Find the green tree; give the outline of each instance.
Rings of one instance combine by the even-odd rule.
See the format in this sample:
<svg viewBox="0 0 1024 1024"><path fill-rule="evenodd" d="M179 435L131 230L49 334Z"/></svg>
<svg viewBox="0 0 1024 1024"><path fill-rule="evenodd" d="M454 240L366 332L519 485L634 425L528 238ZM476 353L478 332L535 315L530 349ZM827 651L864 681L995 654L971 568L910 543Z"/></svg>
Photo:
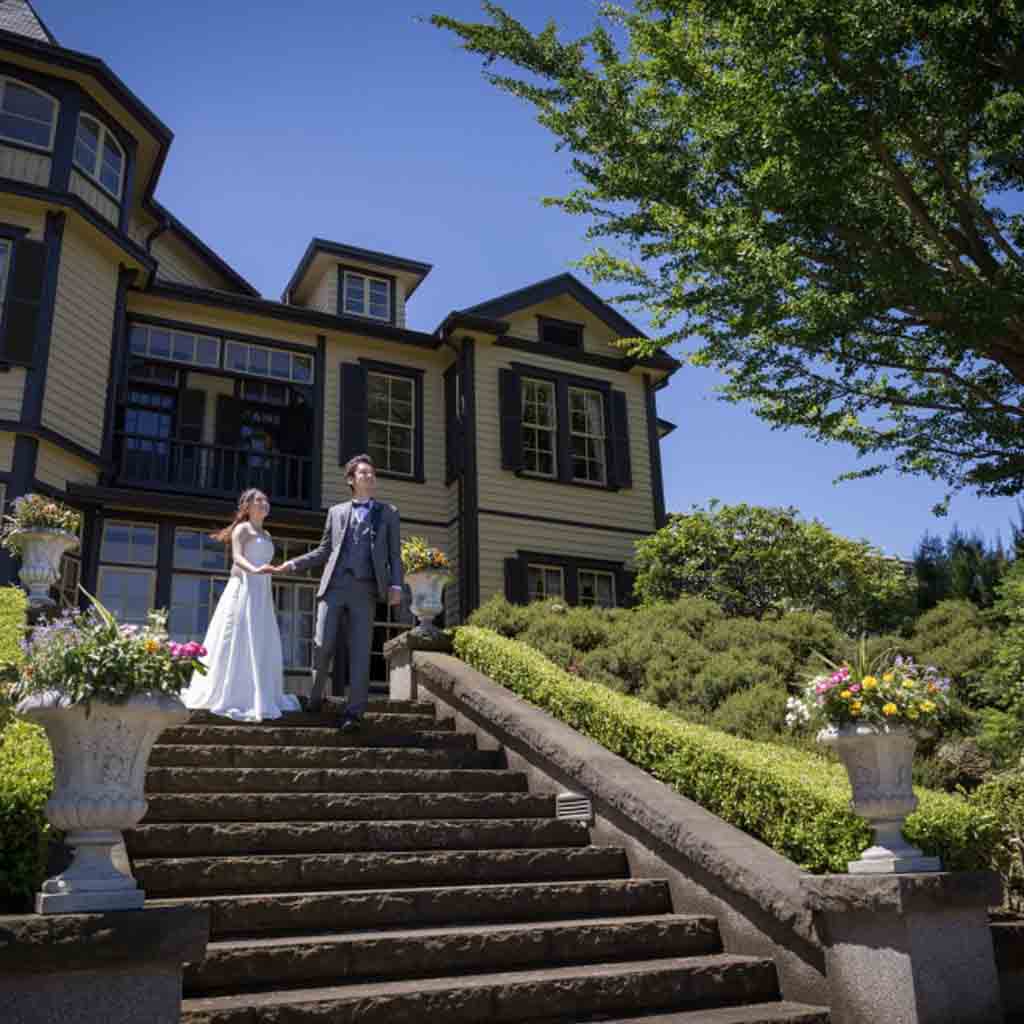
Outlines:
<svg viewBox="0 0 1024 1024"><path fill-rule="evenodd" d="M841 629L853 632L866 630L874 632L900 625L912 606L913 584L901 562L887 556L867 542L840 537L819 522L801 520L796 509L711 503L708 509L695 508L690 513L672 515L665 527L636 544L638 573L634 592L645 603L675 600L684 594L704 597L717 603L730 615L758 618L788 608L829 612Z"/></svg>
<svg viewBox="0 0 1024 1024"><path fill-rule="evenodd" d="M994 495L1018 493L1024 481L1024 215L1007 211L1006 196L1024 187L1024 6L1014 0L636 0L627 8L606 4L594 29L581 39L561 41L553 23L536 35L500 7L484 3L490 22L475 24L435 15L433 23L456 33L470 52L512 63L508 74L487 72L492 83L534 104L541 122L571 154L580 187L547 202L590 219L589 237L616 244L595 249L583 262L597 280L623 284L622 300L646 309L663 335L638 351L696 336L702 340L691 360L725 372L724 398L752 404L756 414L777 427L799 427L823 441L846 442L870 460L848 476L869 476L889 466Z"/></svg>

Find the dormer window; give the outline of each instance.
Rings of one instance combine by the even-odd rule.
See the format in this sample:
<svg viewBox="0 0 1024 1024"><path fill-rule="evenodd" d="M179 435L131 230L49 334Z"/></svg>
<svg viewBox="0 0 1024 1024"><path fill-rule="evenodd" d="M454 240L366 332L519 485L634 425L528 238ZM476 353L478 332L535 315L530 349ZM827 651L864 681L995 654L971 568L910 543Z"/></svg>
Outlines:
<svg viewBox="0 0 1024 1024"><path fill-rule="evenodd" d="M349 271L342 271L342 312L390 322L392 318L392 280Z"/></svg>
<svg viewBox="0 0 1024 1024"><path fill-rule="evenodd" d="M116 198L121 199L125 161L123 149L106 126L90 116L82 114L79 118L74 150L74 164Z"/></svg>
<svg viewBox="0 0 1024 1024"><path fill-rule="evenodd" d="M0 139L43 150L52 150L56 125L57 103L53 98L31 87L10 79L2 78L0 82Z"/></svg>
<svg viewBox="0 0 1024 1024"><path fill-rule="evenodd" d="M538 316L538 337L541 342L559 347L581 349L583 348L583 324L542 316Z"/></svg>

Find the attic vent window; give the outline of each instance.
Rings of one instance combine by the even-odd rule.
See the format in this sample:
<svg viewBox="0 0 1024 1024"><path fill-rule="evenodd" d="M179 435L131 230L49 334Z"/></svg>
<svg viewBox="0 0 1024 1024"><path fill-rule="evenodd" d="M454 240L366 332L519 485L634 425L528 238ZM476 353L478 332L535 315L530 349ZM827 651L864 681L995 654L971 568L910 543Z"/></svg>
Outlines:
<svg viewBox="0 0 1024 1024"><path fill-rule="evenodd" d="M582 324L545 317L538 317L538 330L539 340L543 343L569 348L582 349L583 345L583 328Z"/></svg>

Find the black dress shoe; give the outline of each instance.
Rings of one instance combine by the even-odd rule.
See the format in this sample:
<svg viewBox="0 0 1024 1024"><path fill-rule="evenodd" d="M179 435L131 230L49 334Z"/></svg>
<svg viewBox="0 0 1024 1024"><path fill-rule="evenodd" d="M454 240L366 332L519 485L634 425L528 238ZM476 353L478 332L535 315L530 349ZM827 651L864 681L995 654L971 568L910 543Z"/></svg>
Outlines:
<svg viewBox="0 0 1024 1024"><path fill-rule="evenodd" d="M320 714L323 708L323 704L322 700L314 700L306 698L304 705L304 708L306 712L314 714Z"/></svg>
<svg viewBox="0 0 1024 1024"><path fill-rule="evenodd" d="M361 715L346 714L343 717L339 727L342 733L354 733L360 731L363 726L363 721Z"/></svg>

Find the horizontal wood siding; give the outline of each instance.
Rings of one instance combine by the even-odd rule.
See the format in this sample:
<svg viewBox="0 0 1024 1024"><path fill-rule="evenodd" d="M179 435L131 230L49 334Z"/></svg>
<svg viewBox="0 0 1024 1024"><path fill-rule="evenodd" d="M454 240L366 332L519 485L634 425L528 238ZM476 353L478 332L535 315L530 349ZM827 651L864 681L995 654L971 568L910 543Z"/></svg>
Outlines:
<svg viewBox="0 0 1024 1024"><path fill-rule="evenodd" d="M438 355L388 343L376 343L371 339L330 336L327 343L326 358L323 471L323 501L326 506L349 498L349 491L339 459L338 449L340 404L341 399L339 367L342 362L355 362L361 357L424 370L424 466L425 484L391 478L381 479L378 486L379 498L396 504L403 516L444 523L446 518L443 375L443 359Z"/></svg>
<svg viewBox="0 0 1024 1024"><path fill-rule="evenodd" d="M184 242L171 231L167 231L157 237L152 244L151 253L158 262L156 278L169 282L219 290L237 291L237 286L228 283L225 278L197 256L193 252Z"/></svg>
<svg viewBox="0 0 1024 1024"><path fill-rule="evenodd" d="M563 295L502 317L510 324L509 335L528 340L539 340L537 315L582 324L584 351L600 355L622 358L626 353L612 343L616 336L615 332L570 296Z"/></svg>
<svg viewBox="0 0 1024 1024"><path fill-rule="evenodd" d="M40 441L35 476L40 482L65 491L68 483L79 483L89 485L96 485L98 476L96 467L46 441Z"/></svg>
<svg viewBox="0 0 1024 1024"><path fill-rule="evenodd" d="M119 219L119 208L117 203L106 193L77 170L72 168L69 191L78 196L110 222L116 225Z"/></svg>
<svg viewBox="0 0 1024 1024"><path fill-rule="evenodd" d="M13 367L5 372L0 372L0 419L11 420L21 420L23 396L26 374L26 370L21 367Z"/></svg>
<svg viewBox="0 0 1024 1024"><path fill-rule="evenodd" d="M311 297L308 308L335 315L337 311L337 294L338 276L336 267L332 266L327 269L321 278Z"/></svg>
<svg viewBox="0 0 1024 1024"><path fill-rule="evenodd" d="M52 161L49 156L14 147L0 145L0 177L16 180L43 187L49 187Z"/></svg>
<svg viewBox="0 0 1024 1024"><path fill-rule="evenodd" d="M8 472L12 471L14 446L16 435L12 433L0 433L0 472Z"/></svg>
<svg viewBox="0 0 1024 1024"><path fill-rule="evenodd" d="M647 437L645 393L641 376L576 364L569 361L481 344L477 347L476 375L479 493L479 508L524 513L644 531L655 530L650 463ZM608 382L626 393L632 470L632 487L615 492L598 487L590 488L522 477L501 468L498 371L516 362Z"/></svg>
<svg viewBox="0 0 1024 1024"><path fill-rule="evenodd" d="M406 327L406 309L404 287L402 281L396 281L394 301L395 303L395 322L398 327Z"/></svg>
<svg viewBox="0 0 1024 1024"><path fill-rule="evenodd" d="M49 360L42 414L42 423L97 454L101 450L118 270L117 265L96 249L69 223L64 232Z"/></svg>
<svg viewBox="0 0 1024 1024"><path fill-rule="evenodd" d="M623 563L630 567L635 553L635 538L628 535L547 523L539 523L480 514L480 573L481 603L496 595L505 595L504 559L515 557L519 550Z"/></svg>

